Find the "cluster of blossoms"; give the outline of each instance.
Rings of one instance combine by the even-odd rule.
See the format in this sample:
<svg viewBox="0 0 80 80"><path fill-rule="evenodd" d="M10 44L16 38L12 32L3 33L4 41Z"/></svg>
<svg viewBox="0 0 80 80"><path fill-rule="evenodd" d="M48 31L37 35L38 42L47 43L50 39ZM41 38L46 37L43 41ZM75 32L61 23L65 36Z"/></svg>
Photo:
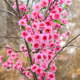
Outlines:
<svg viewBox="0 0 80 80"><path fill-rule="evenodd" d="M71 0L41 0L40 4L35 4L37 5L33 6L33 10L31 13L30 10L25 6L27 5L22 4L22 6L19 2L19 7L20 11L21 11L25 12L24 16L19 20L19 24L21 31L21 37L29 44L30 50L30 54L29 52L28 54L28 49L23 45L21 45L20 50L24 52L26 57L28 60L29 63L30 61L29 54L32 56L32 64L29 66L24 67L22 62L23 61L19 59L20 53L15 53L11 48L7 48L7 57L5 58L2 56L0 56L0 63L2 63L2 66L8 70L15 69L19 70L20 71L26 76L30 78L33 77L32 73L30 72L35 72L37 76L38 80L43 80L43 77L46 80L53 80L57 79L55 77L56 68L57 70L55 63L53 59L54 58L56 53L57 53L61 50L61 46L60 43L66 38L67 38L70 33L70 31L66 31L65 33L60 33L60 29L66 25L68 23L66 18L68 14L68 13L63 9L67 7L71 4ZM14 7L16 10L16 4L15 2ZM50 4L53 3L50 7L48 5ZM47 12L47 7L49 7L49 9ZM21 80L24 80L22 77ZM46 12L45 16L44 13L45 12ZM51 65L50 63L51 61ZM44 9L44 12L43 11Z"/></svg>

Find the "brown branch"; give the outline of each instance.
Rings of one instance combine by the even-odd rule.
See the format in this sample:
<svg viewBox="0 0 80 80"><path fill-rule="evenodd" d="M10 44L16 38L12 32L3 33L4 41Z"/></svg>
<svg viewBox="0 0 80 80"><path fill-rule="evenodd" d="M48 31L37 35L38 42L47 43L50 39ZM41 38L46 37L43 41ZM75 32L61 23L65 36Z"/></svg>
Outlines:
<svg viewBox="0 0 80 80"><path fill-rule="evenodd" d="M7 12L12 15L14 16L16 15L12 12L8 10L4 9L0 9L2 11Z"/></svg>
<svg viewBox="0 0 80 80"><path fill-rule="evenodd" d="M20 13L19 7L18 0L16 0L17 11L19 19L21 18Z"/></svg>
<svg viewBox="0 0 80 80"><path fill-rule="evenodd" d="M46 15L51 6L56 2L58 1L56 0L53 1L53 2L49 4L46 11L45 12L45 13ZM47 15L46 16L45 14L44 20L47 18Z"/></svg>
<svg viewBox="0 0 80 80"><path fill-rule="evenodd" d="M27 2L26 6L28 7L29 3L29 0L27 0Z"/></svg>
<svg viewBox="0 0 80 80"><path fill-rule="evenodd" d="M79 45L75 45L71 44L73 45L68 45L67 47L71 46L74 47L80 47Z"/></svg>
<svg viewBox="0 0 80 80"><path fill-rule="evenodd" d="M12 50L17 53L18 52L26 52L28 50L22 51L18 51L13 49L14 48L6 47L0 46L0 48L12 49Z"/></svg>
<svg viewBox="0 0 80 80"><path fill-rule="evenodd" d="M32 59L31 52L29 45L26 41L25 39L25 43L27 48L28 54L30 61L30 65L33 65ZM34 80L37 80L37 76L35 72L33 72L33 76Z"/></svg>
<svg viewBox="0 0 80 80"><path fill-rule="evenodd" d="M26 39L25 41L26 47L28 51L28 55L30 60L30 64L33 65L32 60L31 54L30 53L31 51L29 46L27 42L26 43Z"/></svg>
<svg viewBox="0 0 80 80"><path fill-rule="evenodd" d="M30 80L25 74L24 75L22 71L20 71L21 75L22 73L23 75L27 80Z"/></svg>
<svg viewBox="0 0 80 80"><path fill-rule="evenodd" d="M69 44L74 41L74 40L80 36L80 34L78 34L78 35L69 41L61 50L57 53L56 54L53 58L53 60L52 59L48 65L48 68L44 71L47 71L49 69L50 65L52 62L56 57L62 50L68 46L68 44Z"/></svg>
<svg viewBox="0 0 80 80"><path fill-rule="evenodd" d="M9 2L8 0L4 0L9 7L10 7L17 17L18 17L18 14L17 13Z"/></svg>
<svg viewBox="0 0 80 80"><path fill-rule="evenodd" d="M2 38L8 38L19 39L24 39L22 37L12 36L0 36Z"/></svg>

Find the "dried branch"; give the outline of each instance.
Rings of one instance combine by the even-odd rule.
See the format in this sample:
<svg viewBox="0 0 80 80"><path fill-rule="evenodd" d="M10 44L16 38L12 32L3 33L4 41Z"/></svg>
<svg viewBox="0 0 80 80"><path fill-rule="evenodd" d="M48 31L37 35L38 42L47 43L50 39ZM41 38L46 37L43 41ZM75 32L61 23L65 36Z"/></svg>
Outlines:
<svg viewBox="0 0 80 80"><path fill-rule="evenodd" d="M12 12L8 10L4 9L0 9L2 11L4 11L10 13L10 14L15 16L16 15Z"/></svg>
<svg viewBox="0 0 80 80"><path fill-rule="evenodd" d="M9 2L8 0L4 0L9 7L10 7L17 17L18 17L18 14L17 13Z"/></svg>
<svg viewBox="0 0 80 80"><path fill-rule="evenodd" d="M65 48L72 42L77 38L80 36L80 34L78 34L78 35L69 41L61 50L57 53L56 54L53 58L53 60L52 59L48 65L48 68L44 71L47 71L49 69L50 65L52 62L60 52Z"/></svg>
<svg viewBox="0 0 80 80"><path fill-rule="evenodd" d="M12 36L0 36L2 38L8 38L19 39L24 39L22 37Z"/></svg>

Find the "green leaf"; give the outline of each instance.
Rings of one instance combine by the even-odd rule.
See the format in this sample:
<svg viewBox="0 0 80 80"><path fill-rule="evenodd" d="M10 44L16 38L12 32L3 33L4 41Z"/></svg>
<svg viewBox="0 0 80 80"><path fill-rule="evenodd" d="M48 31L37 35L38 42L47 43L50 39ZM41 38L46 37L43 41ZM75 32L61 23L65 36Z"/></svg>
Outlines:
<svg viewBox="0 0 80 80"><path fill-rule="evenodd" d="M29 58L27 58L27 61L30 62Z"/></svg>
<svg viewBox="0 0 80 80"><path fill-rule="evenodd" d="M41 61L44 62L44 60Z"/></svg>
<svg viewBox="0 0 80 80"><path fill-rule="evenodd" d="M59 24L60 24L60 21L56 20L53 20L53 22L55 22Z"/></svg>
<svg viewBox="0 0 80 80"><path fill-rule="evenodd" d="M30 44L30 47L32 47L32 44Z"/></svg>
<svg viewBox="0 0 80 80"><path fill-rule="evenodd" d="M38 65L39 67L39 64L35 64Z"/></svg>
<svg viewBox="0 0 80 80"><path fill-rule="evenodd" d="M45 9L46 9L46 7L42 8Z"/></svg>
<svg viewBox="0 0 80 80"><path fill-rule="evenodd" d="M8 57L7 55L3 60L3 61L7 61Z"/></svg>
<svg viewBox="0 0 80 80"><path fill-rule="evenodd" d="M67 4L66 6L65 4L64 8L68 8Z"/></svg>
<svg viewBox="0 0 80 80"><path fill-rule="evenodd" d="M58 53L58 55L61 55L61 53Z"/></svg>
<svg viewBox="0 0 80 80"><path fill-rule="evenodd" d="M30 21L28 21L27 23L29 26L30 22Z"/></svg>
<svg viewBox="0 0 80 80"><path fill-rule="evenodd" d="M59 24L60 24L60 21L55 21Z"/></svg>
<svg viewBox="0 0 80 80"><path fill-rule="evenodd" d="M60 24L63 26L64 26L64 24Z"/></svg>
<svg viewBox="0 0 80 80"><path fill-rule="evenodd" d="M22 29L25 30L25 26L21 26Z"/></svg>
<svg viewBox="0 0 80 80"><path fill-rule="evenodd" d="M30 14L30 12L27 12L27 14Z"/></svg>
<svg viewBox="0 0 80 80"><path fill-rule="evenodd" d="M56 20L53 20L53 22L56 22Z"/></svg>
<svg viewBox="0 0 80 80"><path fill-rule="evenodd" d="M10 67L6 68L9 69L10 69Z"/></svg>

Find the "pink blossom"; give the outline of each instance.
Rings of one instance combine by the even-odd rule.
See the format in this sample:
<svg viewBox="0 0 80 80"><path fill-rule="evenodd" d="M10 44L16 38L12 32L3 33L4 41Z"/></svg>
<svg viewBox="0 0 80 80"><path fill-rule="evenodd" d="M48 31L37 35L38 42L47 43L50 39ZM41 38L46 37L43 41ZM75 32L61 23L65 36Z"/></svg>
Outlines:
<svg viewBox="0 0 80 80"><path fill-rule="evenodd" d="M38 42L34 42L33 45L34 50L35 49L39 49L40 47L40 43Z"/></svg>
<svg viewBox="0 0 80 80"><path fill-rule="evenodd" d="M34 63L31 67L31 69L34 73L35 71L36 70L38 66L35 64Z"/></svg>
<svg viewBox="0 0 80 80"><path fill-rule="evenodd" d="M71 3L71 0L67 0L67 3Z"/></svg>
<svg viewBox="0 0 80 80"><path fill-rule="evenodd" d="M53 42L49 43L49 47L52 48L56 47L55 46L55 44L56 43Z"/></svg>
<svg viewBox="0 0 80 80"><path fill-rule="evenodd" d="M27 9L26 5L23 4L19 6L19 9L22 10L26 10Z"/></svg>
<svg viewBox="0 0 80 80"><path fill-rule="evenodd" d="M66 0L59 0L62 5L65 1Z"/></svg>
<svg viewBox="0 0 80 80"><path fill-rule="evenodd" d="M59 20L60 20L60 13L55 13L54 15L54 19Z"/></svg>
<svg viewBox="0 0 80 80"><path fill-rule="evenodd" d="M32 15L31 15L33 19L37 19L39 15L39 12L37 11L32 11Z"/></svg>
<svg viewBox="0 0 80 80"><path fill-rule="evenodd" d="M42 80L42 77L40 76L38 76L38 80Z"/></svg>
<svg viewBox="0 0 80 80"><path fill-rule="evenodd" d="M22 51L26 51L27 49L23 43L20 47L21 52Z"/></svg>
<svg viewBox="0 0 80 80"><path fill-rule="evenodd" d="M59 34L55 33L54 34L53 36L54 40L59 39L60 35L59 37Z"/></svg>
<svg viewBox="0 0 80 80"><path fill-rule="evenodd" d="M14 52L10 49L7 50L7 55L9 56Z"/></svg>
<svg viewBox="0 0 80 80"><path fill-rule="evenodd" d="M35 55L35 60L37 61L41 61L43 58L42 54L38 53Z"/></svg>
<svg viewBox="0 0 80 80"><path fill-rule="evenodd" d="M44 34L42 36L42 41L48 41L48 35Z"/></svg>
<svg viewBox="0 0 80 80"><path fill-rule="evenodd" d="M55 23L54 26L60 29L61 27L61 25L57 23Z"/></svg>
<svg viewBox="0 0 80 80"><path fill-rule="evenodd" d="M52 60L53 58L54 57L50 54L48 54L48 60Z"/></svg>
<svg viewBox="0 0 80 80"><path fill-rule="evenodd" d="M62 35L63 38L67 38L68 37L64 32Z"/></svg>
<svg viewBox="0 0 80 80"><path fill-rule="evenodd" d="M34 42L33 41L33 39L31 35L29 35L26 37L26 41L30 43Z"/></svg>
<svg viewBox="0 0 80 80"><path fill-rule="evenodd" d="M45 27L45 23L44 22L40 22L39 25L39 29L43 31Z"/></svg>
<svg viewBox="0 0 80 80"><path fill-rule="evenodd" d="M50 70L54 72L55 72L57 68L56 67L55 65L51 65Z"/></svg>
<svg viewBox="0 0 80 80"><path fill-rule="evenodd" d="M19 21L19 25L22 26L26 26L26 20L22 19L20 20Z"/></svg>
<svg viewBox="0 0 80 80"><path fill-rule="evenodd" d="M27 53L26 51L25 56L28 57L28 52Z"/></svg>
<svg viewBox="0 0 80 80"><path fill-rule="evenodd" d="M66 35L72 34L70 33L72 32L68 30L66 33Z"/></svg>
<svg viewBox="0 0 80 80"><path fill-rule="evenodd" d="M51 26L51 22L48 20L45 22L46 26L50 26L49 27Z"/></svg>
<svg viewBox="0 0 80 80"><path fill-rule="evenodd" d="M48 0L49 3L53 2L55 0Z"/></svg>
<svg viewBox="0 0 80 80"><path fill-rule="evenodd" d="M23 31L22 30L21 37L26 38L28 35L29 34L25 31Z"/></svg>
<svg viewBox="0 0 80 80"><path fill-rule="evenodd" d="M60 44L57 44L55 49L57 52L60 51L61 47Z"/></svg>
<svg viewBox="0 0 80 80"><path fill-rule="evenodd" d="M36 10L40 10L40 5L38 4L34 6L33 9Z"/></svg>
<svg viewBox="0 0 80 80"><path fill-rule="evenodd" d="M44 32L48 34L51 33L52 29L51 31L51 28L45 28L45 31Z"/></svg>
<svg viewBox="0 0 80 80"><path fill-rule="evenodd" d="M66 19L62 19L62 23L65 24L67 24L67 20Z"/></svg>
<svg viewBox="0 0 80 80"><path fill-rule="evenodd" d="M0 62L1 64L3 60L3 56L0 56Z"/></svg>
<svg viewBox="0 0 80 80"><path fill-rule="evenodd" d="M50 79L55 79L55 74L50 72L48 74L49 79L52 80Z"/></svg>
<svg viewBox="0 0 80 80"><path fill-rule="evenodd" d="M48 60L48 55L47 54L43 54L43 58L44 60Z"/></svg>
<svg viewBox="0 0 80 80"><path fill-rule="evenodd" d="M39 34L35 34L34 37L35 40L40 40L40 35Z"/></svg>
<svg viewBox="0 0 80 80"><path fill-rule="evenodd" d="M48 2L46 0L42 0L41 3L40 3L42 7L47 7L48 6Z"/></svg>
<svg viewBox="0 0 80 80"><path fill-rule="evenodd" d="M38 74L40 74L42 70L40 69L42 68L38 67L37 68L35 72Z"/></svg>
<svg viewBox="0 0 80 80"><path fill-rule="evenodd" d="M42 70L41 75L42 77L46 77L47 73L43 71Z"/></svg>
<svg viewBox="0 0 80 80"><path fill-rule="evenodd" d="M19 79L22 80L24 80L24 78Z"/></svg>
<svg viewBox="0 0 80 80"><path fill-rule="evenodd" d="M42 42L41 45L42 48L46 48L47 46L48 45L44 42Z"/></svg>

